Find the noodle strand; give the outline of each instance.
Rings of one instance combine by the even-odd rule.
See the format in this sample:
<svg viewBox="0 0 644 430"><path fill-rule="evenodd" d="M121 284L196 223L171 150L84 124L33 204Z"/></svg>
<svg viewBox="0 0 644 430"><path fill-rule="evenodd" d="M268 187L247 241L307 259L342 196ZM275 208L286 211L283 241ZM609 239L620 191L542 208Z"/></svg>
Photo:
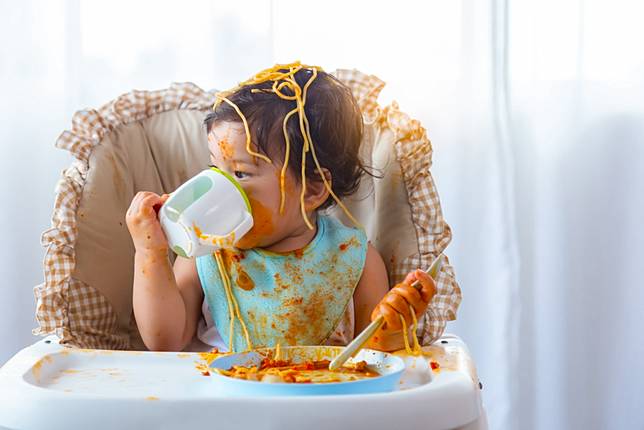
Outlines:
<svg viewBox="0 0 644 430"><path fill-rule="evenodd" d="M285 179L290 153L290 147L291 143L287 131L287 123L291 116L297 113L299 126L303 141L301 169L302 190L300 194L300 207L302 217L309 229L314 229L307 215L304 200L306 193L306 153L311 152L316 168L325 186L329 193L351 221L357 226L361 225L352 215L348 209L333 191L331 185L324 174L316 155L314 145L311 137L309 123L306 116L305 107L308 89L317 77L320 67L305 65L298 61L288 64L277 64L271 68L259 72L249 79L241 83L233 89L219 93L213 108L214 109L223 101L232 107L240 117L243 123L246 135L246 149L249 154L262 159L269 163L273 163L268 157L252 150L251 145L252 141L247 120L237 105L227 97L243 87L273 81L272 89L253 89L252 92L272 92L282 99L296 102L296 107L285 115L282 126L285 142L285 159L280 172L280 213L283 213L286 196L285 187ZM297 82L294 75L302 70L308 70L312 73L302 89ZM285 93L286 90L291 91L291 95Z"/></svg>
<svg viewBox="0 0 644 430"><path fill-rule="evenodd" d="M234 334L234 325L235 317L239 322L245 337L247 350L252 350L252 345L247 328L241 316L240 308L236 299L234 296L230 283L230 279L226 271L221 254L221 250L215 251L215 256L219 271L223 282L228 304L230 319L230 334L229 345L230 351L234 352L233 342Z"/></svg>

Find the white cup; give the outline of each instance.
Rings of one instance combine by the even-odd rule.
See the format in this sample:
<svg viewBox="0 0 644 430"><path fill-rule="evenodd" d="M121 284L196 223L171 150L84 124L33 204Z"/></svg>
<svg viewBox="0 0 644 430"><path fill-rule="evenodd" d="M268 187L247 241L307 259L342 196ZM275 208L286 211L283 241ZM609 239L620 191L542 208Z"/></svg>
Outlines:
<svg viewBox="0 0 644 430"><path fill-rule="evenodd" d="M201 172L183 184L171 194L159 211L160 222L170 246L175 253L184 257L196 257L208 254L220 248L230 248L252 228L253 222L250 205L247 196L237 181L226 173L216 168L211 168Z"/></svg>

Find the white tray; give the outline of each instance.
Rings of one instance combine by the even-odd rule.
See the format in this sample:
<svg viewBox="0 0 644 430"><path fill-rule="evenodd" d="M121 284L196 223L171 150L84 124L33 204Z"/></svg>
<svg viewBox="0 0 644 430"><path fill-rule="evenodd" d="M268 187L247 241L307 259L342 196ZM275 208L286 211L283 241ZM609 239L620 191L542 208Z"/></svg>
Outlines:
<svg viewBox="0 0 644 430"><path fill-rule="evenodd" d="M55 337L50 337L22 350L0 369L0 429L146 429L203 428L206 424L219 429L253 429L276 428L290 430L386 428L393 429L450 429L455 428L486 429L484 412L482 408L478 378L466 347L458 337L446 335L433 346L423 348L427 356L419 359L438 362L438 369L428 372L424 362L410 362L397 391L379 394L301 397L263 397L229 398L218 389L212 378L203 375L196 367L205 362L199 353L165 353L72 349L59 345Z"/></svg>

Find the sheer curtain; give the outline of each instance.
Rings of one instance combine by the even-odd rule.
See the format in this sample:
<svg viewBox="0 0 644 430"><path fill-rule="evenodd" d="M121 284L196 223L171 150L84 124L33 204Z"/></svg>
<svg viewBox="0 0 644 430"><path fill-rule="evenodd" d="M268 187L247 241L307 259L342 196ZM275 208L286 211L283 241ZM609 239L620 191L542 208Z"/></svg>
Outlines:
<svg viewBox="0 0 644 430"><path fill-rule="evenodd" d="M530 2L526 0L358 2L330 1L316 5L289 0L224 4L192 0L179 4L158 2L124 3L49 2L1 3L0 75L6 86L0 99L2 128L1 235L7 242L0 252L3 287L0 293L0 363L34 340L29 333L34 324L32 286L41 281L39 235L48 225L55 181L69 159L52 145L58 133L68 126L74 109L98 105L129 89L166 87L171 81L192 81L205 88L226 87L267 65L299 59L327 68L354 67L379 76L388 83L382 99L398 101L402 110L421 120L435 146L433 171L454 239L448 250L465 296L457 320L447 328L467 341L478 366L491 429L643 428L644 371L640 363L644 350L640 327L644 327L644 290L639 268L644 260L644 113L644 55L640 46L644 33L638 20L644 10L637 2L579 0Z"/></svg>
<svg viewBox="0 0 644 430"><path fill-rule="evenodd" d="M518 217L521 221L521 257L522 265L519 362L524 375L533 366L533 392L519 397L524 405L534 404L530 417L538 428L644 428L644 412L642 408L644 373L640 362L644 349L640 328L644 326L644 293L641 269L644 258L644 192L644 55L640 42L644 36L639 18L644 11L641 3L624 1L524 2L510 3L510 57L512 130L516 170Z"/></svg>
<svg viewBox="0 0 644 430"><path fill-rule="evenodd" d="M35 328L33 287L43 281L41 260L44 253L40 245L40 235L49 225L54 199L54 188L62 170L69 165L71 158L65 151L54 148L55 140L64 129L70 128L73 112L88 107L95 108L132 89L156 89L168 87L172 82L191 81L205 89L233 86L243 77L272 63L271 26L271 3L255 1L219 2L192 0L180 4L168 1L135 2L117 0L109 2L54 1L0 2L0 82L4 83L0 96L0 169L0 236L5 243L0 249L0 363L4 363L19 349L35 341L30 329Z"/></svg>

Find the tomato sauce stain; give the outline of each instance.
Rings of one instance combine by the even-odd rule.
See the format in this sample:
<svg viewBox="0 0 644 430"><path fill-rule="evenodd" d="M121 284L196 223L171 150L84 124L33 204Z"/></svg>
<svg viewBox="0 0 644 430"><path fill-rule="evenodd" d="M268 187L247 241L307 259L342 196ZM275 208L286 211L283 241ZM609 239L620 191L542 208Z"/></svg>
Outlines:
<svg viewBox="0 0 644 430"><path fill-rule="evenodd" d="M232 146L228 141L226 137L218 142L217 143L221 153L223 159L226 160L232 159L234 154L234 150Z"/></svg>
<svg viewBox="0 0 644 430"><path fill-rule="evenodd" d="M254 289L255 285L253 281L247 273L239 266L237 268L237 285L241 288L246 291L250 291Z"/></svg>
<svg viewBox="0 0 644 430"><path fill-rule="evenodd" d="M249 200L252 211L252 213L254 224L250 231L247 233L237 242L237 247L246 249L256 247L264 239L274 232L274 228L271 210L264 206L262 203L250 196L249 195Z"/></svg>

